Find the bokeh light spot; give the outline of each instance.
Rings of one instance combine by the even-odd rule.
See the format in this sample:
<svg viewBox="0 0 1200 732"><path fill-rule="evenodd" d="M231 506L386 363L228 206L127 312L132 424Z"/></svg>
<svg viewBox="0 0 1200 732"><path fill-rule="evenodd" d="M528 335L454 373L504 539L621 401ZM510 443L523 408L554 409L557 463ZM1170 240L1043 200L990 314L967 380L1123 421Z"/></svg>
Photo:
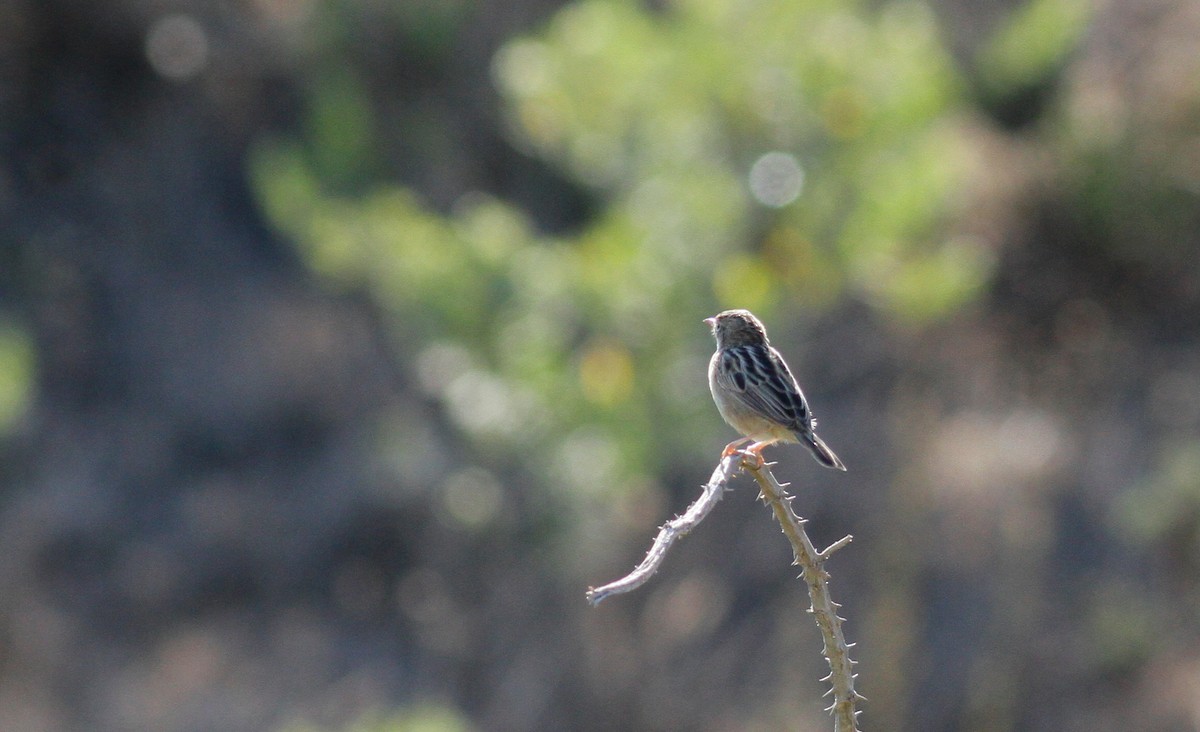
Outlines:
<svg viewBox="0 0 1200 732"><path fill-rule="evenodd" d="M634 370L632 358L627 348L620 344L607 341L599 341L591 344L584 350L579 366L580 382L584 396L593 403L603 406L612 406L629 397L633 390Z"/></svg>
<svg viewBox="0 0 1200 732"><path fill-rule="evenodd" d="M152 24L146 35L145 48L146 57L151 66L160 76L175 81L187 81L198 75L207 66L209 55L208 35L200 24L191 16L179 14L162 17Z"/></svg>
<svg viewBox="0 0 1200 732"><path fill-rule="evenodd" d="M491 69L493 78L498 85L519 97L531 97L542 93L549 87L551 79L551 70L545 44L536 41L525 40L513 42L504 47L496 56Z"/></svg>
<svg viewBox="0 0 1200 732"><path fill-rule="evenodd" d="M484 527L495 519L502 505L503 489L499 482L491 472L479 467L470 467L452 473L443 484L441 497L445 515L457 525L470 529L476 529Z"/></svg>
<svg viewBox="0 0 1200 732"><path fill-rule="evenodd" d="M776 151L765 154L754 163L749 174L749 186L754 198L764 205L775 208L783 207L791 203L800 195L804 181L804 172L796 158L790 154Z"/></svg>

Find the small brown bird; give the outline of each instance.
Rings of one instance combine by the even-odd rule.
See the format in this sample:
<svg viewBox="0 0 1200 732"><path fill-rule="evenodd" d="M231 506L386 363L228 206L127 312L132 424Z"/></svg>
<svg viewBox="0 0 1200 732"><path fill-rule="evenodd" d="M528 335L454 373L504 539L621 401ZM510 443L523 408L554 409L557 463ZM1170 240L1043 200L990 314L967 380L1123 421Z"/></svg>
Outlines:
<svg viewBox="0 0 1200 732"><path fill-rule="evenodd" d="M823 466L845 471L845 465L814 432L816 423L800 388L779 352L770 345L764 326L753 314L745 309L725 311L704 321L711 329L718 346L709 365L709 384L715 403L724 420L745 437L728 444L722 456L731 455L739 445L752 441L748 451L761 458L761 450L775 442L798 443L805 445Z"/></svg>

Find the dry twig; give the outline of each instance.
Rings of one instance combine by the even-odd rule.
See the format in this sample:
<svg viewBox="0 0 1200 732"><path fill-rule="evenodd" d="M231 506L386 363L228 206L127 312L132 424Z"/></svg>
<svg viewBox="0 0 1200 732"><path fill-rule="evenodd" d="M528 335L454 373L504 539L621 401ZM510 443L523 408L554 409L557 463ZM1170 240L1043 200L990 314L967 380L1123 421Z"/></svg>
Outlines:
<svg viewBox="0 0 1200 732"><path fill-rule="evenodd" d="M823 564L834 552L850 543L852 538L849 534L821 551L817 551L804 530L805 521L792 512L785 484L780 484L769 469L769 465L744 452L738 452L721 460L699 497L684 513L663 525L645 558L630 574L606 585L588 590L587 599L593 606L613 595L631 591L646 583L658 569L674 542L694 529L708 514L720 499L734 473L740 468L748 472L760 486L762 499L769 505L793 549L795 565L802 568L801 576L807 584L811 604L809 610L814 617L824 640L823 654L830 666L830 674L822 680L830 681L833 703L826 709L833 715L835 732L858 732L856 703L864 698L854 688L853 662L841 628L843 620L837 613L840 605L832 600L828 587L829 575L824 569Z"/></svg>
<svg viewBox="0 0 1200 732"><path fill-rule="evenodd" d="M741 456L739 452L722 459L705 486L701 495L684 513L663 525L645 558L631 573L620 579L598 588L588 588L587 597L590 604L597 605L609 596L632 591L648 581L658 569L676 539L686 535L702 521L721 498L731 477L741 466Z"/></svg>

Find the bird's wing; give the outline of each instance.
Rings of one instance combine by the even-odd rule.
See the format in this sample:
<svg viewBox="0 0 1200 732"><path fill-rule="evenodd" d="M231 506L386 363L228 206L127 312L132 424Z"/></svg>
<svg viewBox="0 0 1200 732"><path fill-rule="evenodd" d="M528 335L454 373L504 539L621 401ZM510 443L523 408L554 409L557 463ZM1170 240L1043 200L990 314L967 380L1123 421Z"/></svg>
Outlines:
<svg viewBox="0 0 1200 732"><path fill-rule="evenodd" d="M803 394L783 359L772 346L737 346L725 349L722 353L717 374L718 381L740 402L771 420L794 430L811 430L811 417Z"/></svg>

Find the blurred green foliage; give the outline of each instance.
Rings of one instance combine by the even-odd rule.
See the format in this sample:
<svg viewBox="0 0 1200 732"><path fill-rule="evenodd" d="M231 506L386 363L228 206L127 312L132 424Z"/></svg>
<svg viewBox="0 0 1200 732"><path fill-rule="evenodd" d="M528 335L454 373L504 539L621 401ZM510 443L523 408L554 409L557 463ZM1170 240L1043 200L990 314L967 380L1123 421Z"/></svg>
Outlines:
<svg viewBox="0 0 1200 732"><path fill-rule="evenodd" d="M344 65L333 64L322 66L310 81L308 110L305 133L308 157L329 186L345 186L361 178L368 166L375 143L372 113L367 90L353 70Z"/></svg>
<svg viewBox="0 0 1200 732"><path fill-rule="evenodd" d="M899 2L872 9L863 4L812 2L788 3L678 2L661 14L649 14L638 3L591 0L564 8L541 36L512 42L495 59L495 77L510 107L514 138L527 149L565 167L578 180L593 186L609 205L593 233L618 246L656 251L671 264L669 284L690 291L710 287L720 304L763 309L823 309L842 292L867 297L892 314L923 319L946 313L974 291L987 273L987 259L968 242L948 235L944 227L968 164L953 113L962 100L960 84L938 39L932 15L922 3ZM795 197L776 198L770 184L755 186L756 164L772 152L787 156L802 177Z"/></svg>
<svg viewBox="0 0 1200 732"><path fill-rule="evenodd" d="M1200 566L1200 447L1192 439L1166 444L1155 468L1141 483L1121 495L1119 500L1114 503L1111 516L1114 531L1141 550L1166 538L1171 539L1182 545L1189 563Z"/></svg>
<svg viewBox="0 0 1200 732"><path fill-rule="evenodd" d="M349 726L338 728L335 732L470 732L475 729L466 718L453 710L439 705L427 704L413 706L388 715L370 714L364 716ZM334 732L335 730L303 724L283 728L282 732Z"/></svg>
<svg viewBox="0 0 1200 732"><path fill-rule="evenodd" d="M1069 54L1077 45L1087 27L1093 5L1086 0L1031 0L1012 13L983 49L978 60L979 69L991 91L997 94L1010 93L1019 88L1045 83L1046 78L1063 67Z"/></svg>
<svg viewBox="0 0 1200 732"><path fill-rule="evenodd" d="M8 434L29 408L33 396L34 384L34 352L33 345L26 331L13 322L0 320L0 435Z"/></svg>
<svg viewBox="0 0 1200 732"><path fill-rule="evenodd" d="M337 286L366 289L387 311L410 364L464 430L484 444L549 446L543 468L569 482L569 489L608 489L654 473L658 454L699 454L720 427L709 415L703 373L710 343L699 320L723 307L750 307L772 321L818 316L843 298L864 298L887 316L917 323L949 313L974 294L989 275L990 259L975 240L955 235L950 225L969 164L957 111L962 103L961 83L940 43L931 12L921 3L745 3L722 0L681 0L656 13L635 1L587 0L566 6L536 35L513 40L498 53L492 65L515 145L558 166L600 201L598 214L579 231L559 238L540 235L522 213L504 201L469 193L446 215L431 210L410 189L384 184L361 196L337 195L340 174L358 168L371 140L360 93L342 77L315 84L306 140L264 142L253 159L252 174L270 217L297 242L312 268Z"/></svg>

